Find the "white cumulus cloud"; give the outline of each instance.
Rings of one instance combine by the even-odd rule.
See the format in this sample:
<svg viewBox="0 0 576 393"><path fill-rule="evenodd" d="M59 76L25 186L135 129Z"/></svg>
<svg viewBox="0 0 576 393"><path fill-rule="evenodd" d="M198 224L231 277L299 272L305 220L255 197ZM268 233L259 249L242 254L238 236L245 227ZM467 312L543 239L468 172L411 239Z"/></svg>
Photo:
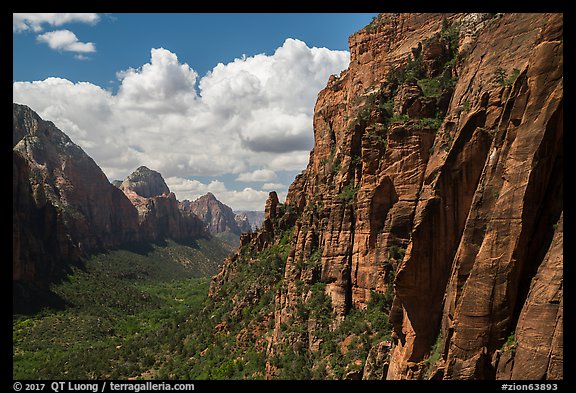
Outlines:
<svg viewBox="0 0 576 393"><path fill-rule="evenodd" d="M261 188L263 190L268 191L272 191L286 189L288 188L288 186L284 184L280 183L264 183Z"/></svg>
<svg viewBox="0 0 576 393"><path fill-rule="evenodd" d="M72 32L68 30L57 30L42 34L37 37L37 41L45 43L52 49L57 50L84 53L96 52L95 44L90 42L85 43L79 41L76 35Z"/></svg>
<svg viewBox="0 0 576 393"><path fill-rule="evenodd" d="M276 179L277 176L275 172L269 169L259 169L252 172L241 173L235 180L245 182L264 182Z"/></svg>
<svg viewBox="0 0 576 393"><path fill-rule="evenodd" d="M144 110L150 110L176 113L185 112L193 103L196 98L195 86L198 74L186 64L180 64L175 54L163 48L151 49L151 61L138 69L131 69L119 72L118 76L121 81L120 89L118 95L118 103L123 109Z"/></svg>
<svg viewBox="0 0 576 393"><path fill-rule="evenodd" d="M118 72L120 87L115 95L104 88L87 82L74 83L60 78L50 78L40 81L13 83L13 101L28 105L45 119L51 120L87 152L99 165L110 179L122 179L142 164L159 171L166 178L190 179L199 176L231 175L239 181L273 182L281 172L297 174L306 166L313 143L312 115L318 92L325 86L329 76L347 68L349 61L349 52L308 47L303 41L288 39L272 55L244 56L227 64L218 64L200 80L196 71L170 51L162 48L151 49L149 62L138 68ZM222 200L234 209L248 209L238 204L244 198L254 204L266 201L267 192L248 188L233 190L226 185L222 191ZM172 185L190 194L196 189L203 194L223 185L219 183L185 183Z"/></svg>
<svg viewBox="0 0 576 393"><path fill-rule="evenodd" d="M255 190L249 187L239 190L229 190L222 181L214 180L207 184L194 180L186 179L178 177L170 177L165 179L166 182L171 191L175 193L177 199L182 200L188 199L192 201L209 192L215 195L217 199L236 210L250 210L263 211L269 193L265 191ZM287 197L285 192L279 194L279 198L283 198Z"/></svg>
<svg viewBox="0 0 576 393"><path fill-rule="evenodd" d="M35 32L39 32L43 30L43 25L46 24L52 26L60 26L67 23L79 22L82 23L95 24L100 20L100 16L95 13L13 13L13 32L20 32L30 30Z"/></svg>

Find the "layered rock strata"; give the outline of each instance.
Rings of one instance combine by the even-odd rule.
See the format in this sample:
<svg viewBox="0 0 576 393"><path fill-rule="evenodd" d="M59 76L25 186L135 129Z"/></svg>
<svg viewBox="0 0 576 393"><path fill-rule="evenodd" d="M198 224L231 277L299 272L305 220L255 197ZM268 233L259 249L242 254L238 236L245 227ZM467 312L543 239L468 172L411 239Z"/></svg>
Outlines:
<svg viewBox="0 0 576 393"><path fill-rule="evenodd" d="M160 173L143 166L138 168L123 181L120 188L138 211L139 230L143 238L152 241L157 241L169 238L176 240L181 240L206 235L207 233L204 223L200 218L191 212L182 210L179 202L176 198L174 193L170 191Z"/></svg>

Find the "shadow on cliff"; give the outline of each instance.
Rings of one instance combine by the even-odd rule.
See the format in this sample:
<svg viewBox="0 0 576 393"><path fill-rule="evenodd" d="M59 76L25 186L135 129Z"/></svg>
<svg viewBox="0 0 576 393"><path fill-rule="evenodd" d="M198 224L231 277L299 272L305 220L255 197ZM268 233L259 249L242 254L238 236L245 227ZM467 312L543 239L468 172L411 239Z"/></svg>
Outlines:
<svg viewBox="0 0 576 393"><path fill-rule="evenodd" d="M13 284L13 314L18 314L29 315L37 313L44 309L51 309L59 311L65 309L66 305L66 301L53 292L48 288L40 285L27 282L15 281Z"/></svg>
<svg viewBox="0 0 576 393"><path fill-rule="evenodd" d="M168 240L170 240L178 244L199 250L200 246L197 241L199 239L204 239L208 240L212 237L208 236L203 236L191 238L176 239L160 239L155 241L137 242L132 242L123 244L115 249L120 249L132 252L143 256L147 256L154 251L155 247L164 247L168 246Z"/></svg>
<svg viewBox="0 0 576 393"><path fill-rule="evenodd" d="M200 246L197 241L199 239L209 240L213 237L209 235L205 236L202 236L193 238L189 238L174 240L177 244L185 246L196 249L200 250Z"/></svg>
<svg viewBox="0 0 576 393"><path fill-rule="evenodd" d="M86 273L86 261L89 256L101 253L107 253L113 250L125 250L143 256L149 256L159 247L165 247L169 245L168 239L161 239L154 241L124 243L120 246L108 249L105 249L85 255L77 260L62 265L42 280L37 282L19 281L13 281L13 314L31 315L39 312L45 309L49 309L57 311L63 310L71 305L49 288L54 284L59 284L69 280L68 276L73 273L72 268L73 267ZM203 239L210 240L211 236L208 235L191 238L177 239L169 239L180 245L189 247L197 250L201 249L198 240Z"/></svg>

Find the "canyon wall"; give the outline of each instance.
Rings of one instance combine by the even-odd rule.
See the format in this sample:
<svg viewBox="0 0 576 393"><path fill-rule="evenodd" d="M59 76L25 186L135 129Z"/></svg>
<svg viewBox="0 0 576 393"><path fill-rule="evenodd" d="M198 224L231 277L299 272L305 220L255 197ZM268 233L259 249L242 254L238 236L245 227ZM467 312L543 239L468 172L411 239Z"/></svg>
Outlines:
<svg viewBox="0 0 576 393"><path fill-rule="evenodd" d="M345 374L352 378L421 379L562 379L562 372L563 84L563 15L543 14L380 14L373 22L349 38L351 58L349 69L330 77L326 88L319 93L314 112L314 144L307 167L291 185L281 214L273 219L294 226L283 278L276 291L273 333L266 350L270 360L289 348L318 352L317 320L297 311L310 300L314 283L321 283L332 305L331 329L337 329L354 310L366 309L377 294L394 294L386 309L391 327L390 339L375 344L358 372ZM260 231L242 238L242 245L258 252L267 248L275 228L265 223ZM233 264L227 263L211 291L232 275ZM279 367L268 361L266 378L277 378ZM305 333L287 334L289 325L305 326Z"/></svg>
<svg viewBox="0 0 576 393"><path fill-rule="evenodd" d="M46 281L70 261L76 260L84 253L103 249L139 239L137 211L120 190L110 184L104 174L92 159L51 122L43 120L27 106L13 104L13 280L18 281Z"/></svg>

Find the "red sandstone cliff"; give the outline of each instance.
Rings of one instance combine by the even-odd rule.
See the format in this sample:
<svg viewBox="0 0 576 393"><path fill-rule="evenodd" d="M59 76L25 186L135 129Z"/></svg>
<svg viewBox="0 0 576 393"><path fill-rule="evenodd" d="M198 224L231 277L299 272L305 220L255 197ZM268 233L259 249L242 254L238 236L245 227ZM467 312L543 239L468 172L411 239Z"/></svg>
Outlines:
<svg viewBox="0 0 576 393"><path fill-rule="evenodd" d="M315 336L315 320L298 317L298 308L311 298L302 288L323 281L333 309L333 326L338 326L354 308L366 308L372 293L394 290L389 316L393 328L392 341L374 344L360 374L365 378L410 379L520 379L562 379L562 356L563 64L563 17L559 14L382 14L371 24L349 38L351 61L348 69L330 79L326 88L319 94L314 113L314 146L307 169L292 183L282 213L261 230L242 239L243 245L257 251L267 248L279 221L295 223L283 280L276 294L274 333L267 350L270 359L288 347L317 351L319 338ZM226 263L210 291L216 293L220 281L233 278L234 264ZM307 334L285 335L286 325L304 324ZM279 368L268 362L267 378L274 378ZM432 364L432 351L440 359Z"/></svg>

